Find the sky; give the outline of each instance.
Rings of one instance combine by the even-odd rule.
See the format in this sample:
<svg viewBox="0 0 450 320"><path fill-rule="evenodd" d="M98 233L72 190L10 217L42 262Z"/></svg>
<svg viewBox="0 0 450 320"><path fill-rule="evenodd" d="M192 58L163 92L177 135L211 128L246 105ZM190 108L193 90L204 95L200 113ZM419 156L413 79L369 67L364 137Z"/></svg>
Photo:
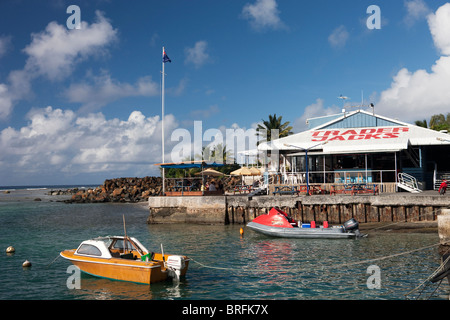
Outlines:
<svg viewBox="0 0 450 320"><path fill-rule="evenodd" d="M160 176L159 167L153 164L162 162L161 79L163 46L172 62L165 63L165 106L164 129L165 161L170 162L196 152L200 146L219 141L226 142L227 134L247 134L270 115L275 114L290 122L296 132L307 130L306 119L341 112L342 107L373 103L377 114L412 123L416 120L430 119L433 114L450 113L450 3L435 0L345 0L341 1L323 0L311 1L285 0L194 0L137 0L133 1L103 0L66 1L0 0L0 185L102 184L105 179L123 177ZM338 97L342 95L349 97L345 102Z"/></svg>

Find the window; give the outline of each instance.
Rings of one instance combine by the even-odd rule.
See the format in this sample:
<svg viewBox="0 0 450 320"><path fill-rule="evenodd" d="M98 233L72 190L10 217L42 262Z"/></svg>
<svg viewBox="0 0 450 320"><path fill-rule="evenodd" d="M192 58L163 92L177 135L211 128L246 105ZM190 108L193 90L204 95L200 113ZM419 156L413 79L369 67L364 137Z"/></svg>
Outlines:
<svg viewBox="0 0 450 320"><path fill-rule="evenodd" d="M124 241L122 240L118 240L113 244L112 248L115 249L124 250L125 246L124 245ZM130 250L134 249L132 244L127 239L126 243L127 249Z"/></svg>
<svg viewBox="0 0 450 320"><path fill-rule="evenodd" d="M83 254L87 255L100 256L102 255L101 252L96 246L88 244L83 244L77 251L78 254Z"/></svg>

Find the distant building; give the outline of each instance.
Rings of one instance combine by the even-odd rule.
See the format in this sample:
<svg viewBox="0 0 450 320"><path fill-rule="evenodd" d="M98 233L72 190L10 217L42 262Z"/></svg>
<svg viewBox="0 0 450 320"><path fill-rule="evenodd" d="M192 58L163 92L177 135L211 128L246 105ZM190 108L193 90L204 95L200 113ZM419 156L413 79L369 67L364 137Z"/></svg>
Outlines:
<svg viewBox="0 0 450 320"><path fill-rule="evenodd" d="M450 176L450 135L445 132L439 132L361 110L355 111L328 116L308 119L309 130L286 137L263 143L258 146L259 150L268 152L272 159L278 159L273 155L279 154L278 163L273 162L268 164L268 171L281 177L279 183L304 183L306 171L308 171L310 183L332 184L341 183L380 183L382 188L396 189L400 187L409 191L408 185L398 183L410 179L417 181L419 189L434 189L439 186L440 180L447 175ZM305 162L307 152L308 167Z"/></svg>

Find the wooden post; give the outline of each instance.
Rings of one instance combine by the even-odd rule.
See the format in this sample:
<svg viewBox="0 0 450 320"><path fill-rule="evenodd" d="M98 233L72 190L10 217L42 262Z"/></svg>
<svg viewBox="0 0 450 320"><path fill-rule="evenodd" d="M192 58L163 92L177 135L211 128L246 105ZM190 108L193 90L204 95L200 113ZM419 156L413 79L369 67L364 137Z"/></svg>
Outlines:
<svg viewBox="0 0 450 320"><path fill-rule="evenodd" d="M438 222L438 230L440 242L441 245L446 245L450 246L450 209L442 209L440 214L439 214L437 218Z"/></svg>
<svg viewBox="0 0 450 320"><path fill-rule="evenodd" d="M438 225L438 230L440 242L439 251L440 255L442 256L447 253L450 252L450 209L442 209L440 213L437 217ZM450 285L450 274L447 278L447 279ZM450 296L449 294L449 298L450 300Z"/></svg>

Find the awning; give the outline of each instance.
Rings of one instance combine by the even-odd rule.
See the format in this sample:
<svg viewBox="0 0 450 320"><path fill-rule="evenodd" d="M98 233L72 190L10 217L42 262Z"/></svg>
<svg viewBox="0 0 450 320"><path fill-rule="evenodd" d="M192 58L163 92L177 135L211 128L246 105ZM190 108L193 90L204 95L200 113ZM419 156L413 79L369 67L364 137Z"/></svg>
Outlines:
<svg viewBox="0 0 450 320"><path fill-rule="evenodd" d="M182 169L197 168L201 168L220 167L225 165L223 164L219 164L214 162L210 163L208 163L204 161L185 161L187 162L171 163L162 163L156 164L154 165L161 166L161 168L173 168Z"/></svg>
<svg viewBox="0 0 450 320"><path fill-rule="evenodd" d="M265 143L259 146L260 150L272 151L271 150L297 151L297 154L303 154L306 150L315 154L332 154L365 153L392 152L396 152L407 149L410 142L411 132L411 128L406 126L400 127L371 127L367 128L310 130L297 134Z"/></svg>
<svg viewBox="0 0 450 320"><path fill-rule="evenodd" d="M323 154L341 154L368 153L391 152L398 152L402 150L408 149L409 139L393 139L393 141L374 140L366 141L352 141L350 144L348 140L346 143L342 143L342 141L336 142L331 142L323 145Z"/></svg>

